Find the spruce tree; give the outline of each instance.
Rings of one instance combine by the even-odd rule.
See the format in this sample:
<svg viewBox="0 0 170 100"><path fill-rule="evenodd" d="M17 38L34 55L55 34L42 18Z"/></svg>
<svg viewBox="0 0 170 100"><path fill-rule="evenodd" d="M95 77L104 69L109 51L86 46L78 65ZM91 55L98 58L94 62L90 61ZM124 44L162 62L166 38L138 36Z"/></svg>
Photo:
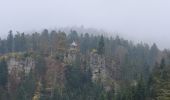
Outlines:
<svg viewBox="0 0 170 100"><path fill-rule="evenodd" d="M8 74L7 63L4 58L0 61L0 86L4 88L5 88L8 81Z"/></svg>
<svg viewBox="0 0 170 100"><path fill-rule="evenodd" d="M13 50L13 38L14 40L12 30L10 30L7 38L7 50L8 52L12 52Z"/></svg>
<svg viewBox="0 0 170 100"><path fill-rule="evenodd" d="M164 79L166 78L165 65L166 67L165 60L163 57L160 64L161 76L161 78Z"/></svg>
<svg viewBox="0 0 170 100"><path fill-rule="evenodd" d="M102 35L99 41L98 48L98 54L103 55L105 50L104 38L103 35Z"/></svg>

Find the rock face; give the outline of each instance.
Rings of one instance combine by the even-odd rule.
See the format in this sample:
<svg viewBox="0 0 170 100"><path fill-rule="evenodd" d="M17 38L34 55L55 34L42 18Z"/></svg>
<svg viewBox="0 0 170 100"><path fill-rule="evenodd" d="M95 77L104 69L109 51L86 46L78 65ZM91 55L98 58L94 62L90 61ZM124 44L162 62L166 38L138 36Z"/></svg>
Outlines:
<svg viewBox="0 0 170 100"><path fill-rule="evenodd" d="M103 57L100 55L99 55L95 52L91 52L90 57L90 68L92 72L92 81L94 82L101 81L103 84L105 82L107 77L106 72L105 57Z"/></svg>
<svg viewBox="0 0 170 100"><path fill-rule="evenodd" d="M14 57L12 57L7 60L8 70L8 74L9 78L8 87L9 91L17 90L16 89L17 87L20 83L23 77L29 74L32 68L33 70L35 66L35 62L33 58L29 57L28 57L24 59L18 59Z"/></svg>
<svg viewBox="0 0 170 100"><path fill-rule="evenodd" d="M14 72L12 71L23 72L26 74L28 74L32 68L33 69L35 67L35 63L33 59L30 57L28 57L23 60L19 60L13 57L14 58L10 58L7 63L8 65L8 73L10 74Z"/></svg>
<svg viewBox="0 0 170 100"><path fill-rule="evenodd" d="M118 78L119 76L119 69L116 65L115 67L115 63L113 59L114 58L107 58L104 56L102 56L98 54L97 53L96 51L92 51L90 54L90 67L92 74L92 80L93 82L97 82L101 83L104 87L106 91L109 91L114 85L114 88L116 83L117 85L116 80L120 79Z"/></svg>
<svg viewBox="0 0 170 100"><path fill-rule="evenodd" d="M34 59L33 59L30 57L28 57L23 60L20 59L20 60L14 57L12 57L7 60L8 69L9 81L10 81L8 85L9 88L15 88L20 82L23 76L24 77L26 75L28 75L32 68L33 70L35 66L35 62Z"/></svg>

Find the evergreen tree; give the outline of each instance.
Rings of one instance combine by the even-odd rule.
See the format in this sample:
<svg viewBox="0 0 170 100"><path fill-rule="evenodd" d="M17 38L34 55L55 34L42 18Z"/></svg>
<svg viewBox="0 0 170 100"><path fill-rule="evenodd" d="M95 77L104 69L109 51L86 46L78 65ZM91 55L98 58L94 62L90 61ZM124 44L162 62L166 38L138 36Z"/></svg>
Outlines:
<svg viewBox="0 0 170 100"><path fill-rule="evenodd" d="M10 30L8 35L7 38L7 48L8 52L12 52L13 50L13 48L14 44L13 46L14 41L13 38L14 40L12 30Z"/></svg>
<svg viewBox="0 0 170 100"><path fill-rule="evenodd" d="M143 78L142 76L138 82L137 86L136 87L136 94L135 92L136 96L135 94L135 100L145 100L146 98L146 86Z"/></svg>
<svg viewBox="0 0 170 100"><path fill-rule="evenodd" d="M7 44L6 46L6 40L1 40L0 38L0 53L3 54L7 52L6 48Z"/></svg>
<svg viewBox="0 0 170 100"><path fill-rule="evenodd" d="M20 42L21 46L20 44L21 49L22 50L19 50L23 52L27 50L27 44L25 34L26 33L22 33L20 39L21 44Z"/></svg>
<svg viewBox="0 0 170 100"><path fill-rule="evenodd" d="M73 42L74 41L78 41L78 35L76 31L75 30L71 30L70 34L68 35L69 43Z"/></svg>
<svg viewBox="0 0 170 100"><path fill-rule="evenodd" d="M17 95L16 99L13 100L31 100L34 94L34 92L36 88L36 79L34 78L36 78L33 72L30 72L28 76L25 77L25 80L22 81L20 85L17 89Z"/></svg>
<svg viewBox="0 0 170 100"><path fill-rule="evenodd" d="M151 47L149 55L148 59L149 57L149 60L148 61L150 66L154 66L155 63L157 59L159 50L156 44L154 43ZM152 71L152 68L151 69Z"/></svg>
<svg viewBox="0 0 170 100"><path fill-rule="evenodd" d="M40 49L41 53L46 54L48 54L50 50L50 45L49 38L50 40L49 35L47 28L46 30L45 28L42 32L40 39Z"/></svg>
<svg viewBox="0 0 170 100"><path fill-rule="evenodd" d="M21 36L19 32L18 31L14 38L14 46L15 44L14 49L17 53L18 52L21 50L21 41L20 40Z"/></svg>
<svg viewBox="0 0 170 100"><path fill-rule="evenodd" d="M165 79L166 78L166 74L165 67L166 66L165 63L165 59L163 57L160 64L161 76L161 78Z"/></svg>
<svg viewBox="0 0 170 100"><path fill-rule="evenodd" d="M85 33L84 38L83 36L81 40L80 38L80 49L83 54L86 54L90 48L89 49L90 45L90 38L88 33Z"/></svg>
<svg viewBox="0 0 170 100"><path fill-rule="evenodd" d="M0 62L0 86L4 88L6 88L6 87L8 80L8 72L7 63L5 59L6 58L2 58L2 60Z"/></svg>
<svg viewBox="0 0 170 100"><path fill-rule="evenodd" d="M169 93L170 89L170 84L169 86L170 79L170 75L168 73L170 72L170 68L168 67L166 67L165 59L163 58L161 61L160 65L155 65L158 66L154 68L151 79L152 79L150 82L150 92L151 90L150 94L152 95L150 95L152 99L157 100L169 100L170 98L169 96L170 92Z"/></svg>
<svg viewBox="0 0 170 100"><path fill-rule="evenodd" d="M54 29L52 32L51 30L50 39L50 48L51 54L52 56L53 52L56 52L57 48L57 37L58 35L56 31Z"/></svg>
<svg viewBox="0 0 170 100"><path fill-rule="evenodd" d="M32 41L30 41L31 43L33 52L34 51L38 51L39 49L39 35L36 31L35 33L33 33L30 40Z"/></svg>
<svg viewBox="0 0 170 100"><path fill-rule="evenodd" d="M105 46L103 34L100 38L98 46L98 54L103 55L105 51Z"/></svg>
<svg viewBox="0 0 170 100"><path fill-rule="evenodd" d="M66 46L67 37L65 33L60 31L58 33L57 41L56 45L57 43L57 58L60 58L58 59L63 60L64 56L65 51L66 53L66 48L67 44Z"/></svg>

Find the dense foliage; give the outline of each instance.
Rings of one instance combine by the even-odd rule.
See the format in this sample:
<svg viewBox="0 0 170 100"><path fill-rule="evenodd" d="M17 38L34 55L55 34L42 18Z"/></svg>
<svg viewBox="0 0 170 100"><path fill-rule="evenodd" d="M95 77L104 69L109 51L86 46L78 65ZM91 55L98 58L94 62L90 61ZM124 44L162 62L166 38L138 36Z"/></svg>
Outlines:
<svg viewBox="0 0 170 100"><path fill-rule="evenodd" d="M89 33L81 34L73 30L69 33L59 31L57 32L54 30L50 32L46 29L39 33L36 32L31 34L20 33L18 32L14 35L12 31L10 31L6 39L0 39L0 54L3 55L16 52L17 53L21 52L26 54L31 52L31 56L35 59L35 70L30 72L28 76L24 76L16 91L11 100L29 100L31 99L40 92L40 99L45 100L151 100L152 97L156 100L169 100L169 82L169 73L169 58L167 57L169 53L168 51L160 51L154 43L151 47L147 44L143 43L134 44L130 41L122 39L118 36L114 37L109 37L97 35L87 34ZM69 46L74 40L77 43L81 54L88 58L91 51L95 49L99 55L101 55L114 62L114 67L118 68L116 74L111 78L115 81L119 83L120 87L117 92L114 86L110 91L105 91L103 85L99 83L93 83L91 79L91 72L88 65L86 61L82 61L81 58L77 60L75 64L71 65L67 65L64 72L65 74L64 88L56 86L54 87L53 94L46 93L45 88L45 84L47 84L45 77L45 74L47 70L46 59L50 57L54 59L59 62L62 62L65 53ZM2 58L0 62L0 99L6 100L9 94L7 87L8 79L8 71L6 59ZM38 86L38 82L41 82L41 90L34 94ZM107 66L113 67L108 62Z"/></svg>

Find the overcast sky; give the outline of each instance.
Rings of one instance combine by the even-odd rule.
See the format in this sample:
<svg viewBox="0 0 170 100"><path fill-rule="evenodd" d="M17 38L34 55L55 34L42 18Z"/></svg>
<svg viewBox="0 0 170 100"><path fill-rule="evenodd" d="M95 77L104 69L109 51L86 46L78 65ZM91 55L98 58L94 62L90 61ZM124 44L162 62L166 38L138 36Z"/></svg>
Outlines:
<svg viewBox="0 0 170 100"><path fill-rule="evenodd" d="M5 36L10 29L15 30L21 31L26 31L39 30L45 28L51 28L71 26L79 26L84 25L82 26L88 27L107 30L107 31L118 32L125 37L132 40L137 41L143 41L148 43L157 42L158 46L162 48L167 47L165 48L170 48L170 0L0 0L0 36Z"/></svg>

